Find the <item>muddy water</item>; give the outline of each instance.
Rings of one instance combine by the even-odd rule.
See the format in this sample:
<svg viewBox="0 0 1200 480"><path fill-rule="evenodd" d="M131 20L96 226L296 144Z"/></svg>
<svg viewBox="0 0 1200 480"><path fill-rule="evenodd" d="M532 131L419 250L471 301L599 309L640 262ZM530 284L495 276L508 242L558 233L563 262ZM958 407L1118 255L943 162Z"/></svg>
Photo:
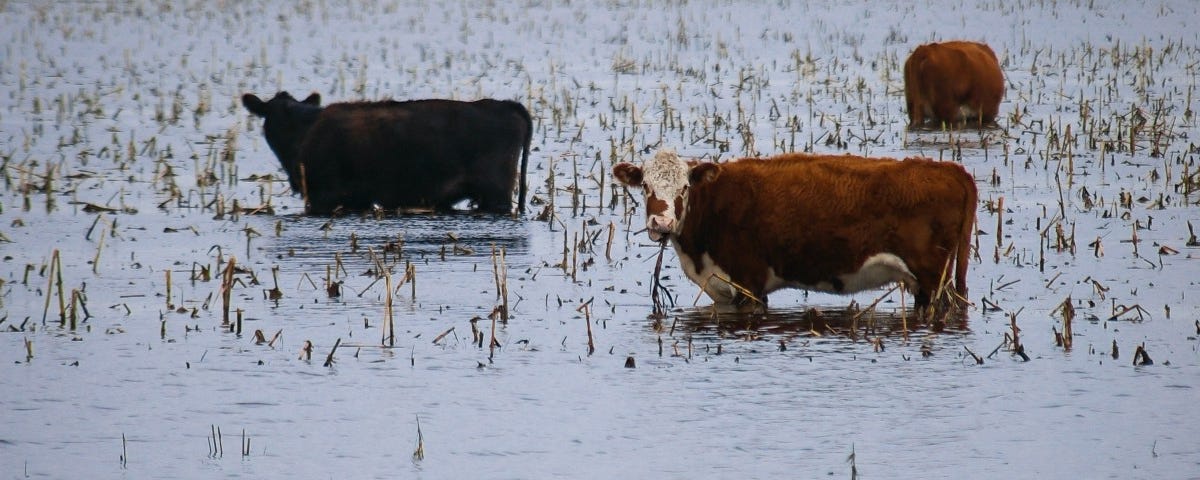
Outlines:
<svg viewBox="0 0 1200 480"><path fill-rule="evenodd" d="M1200 382L1198 256L1187 225L1199 226L1195 146L1196 5L1179 2L895 3L836 2L787 6L703 2L684 5L534 4L521 6L280 3L259 0L235 5L0 3L6 45L0 69L0 140L5 186L0 192L0 476L7 478L409 477L430 478L798 477L979 478L1193 478L1200 474L1195 403ZM849 297L779 291L765 315L712 312L666 251L662 283L674 304L660 323L650 320L652 273L660 249L644 236L636 199L611 188L610 163L637 159L661 145L710 159L794 149L894 156L924 155L962 163L977 176L981 202L967 318L941 327L916 321L895 293L869 292ZM236 104L242 92L269 93L319 91L326 100L491 96L521 99L537 117L530 179L535 204L519 218L457 214L304 218L265 142L258 123ZM999 130L906 133L899 67L909 49L929 39L986 39L1000 54L1009 86ZM1064 301L1074 308L1072 349L1056 345ZM237 267L230 291L231 326L223 324L222 273L232 260ZM1011 351L1014 319L1028 362ZM1154 363L1134 365L1135 347L1143 346Z"/></svg>

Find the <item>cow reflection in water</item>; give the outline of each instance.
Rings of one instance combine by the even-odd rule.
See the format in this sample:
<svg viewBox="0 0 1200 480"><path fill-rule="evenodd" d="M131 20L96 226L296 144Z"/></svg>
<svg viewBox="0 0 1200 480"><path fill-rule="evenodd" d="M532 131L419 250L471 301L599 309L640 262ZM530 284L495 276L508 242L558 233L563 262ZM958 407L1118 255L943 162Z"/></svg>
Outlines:
<svg viewBox="0 0 1200 480"><path fill-rule="evenodd" d="M965 314L961 310L932 319L895 305L886 307L882 305L873 310L854 305L841 307L819 308L778 308L763 312L748 312L716 307L678 309L668 318L656 323L651 327L666 332L687 334L702 343L720 339L773 343L772 348L794 348L810 340L842 342L849 340L874 343L879 350L889 345L934 333L960 336L969 332Z"/></svg>

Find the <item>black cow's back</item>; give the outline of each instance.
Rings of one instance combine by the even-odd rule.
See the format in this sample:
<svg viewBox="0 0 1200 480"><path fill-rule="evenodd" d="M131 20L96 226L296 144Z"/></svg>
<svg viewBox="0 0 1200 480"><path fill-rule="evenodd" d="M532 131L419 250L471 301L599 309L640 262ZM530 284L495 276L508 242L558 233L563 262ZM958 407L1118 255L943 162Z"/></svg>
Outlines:
<svg viewBox="0 0 1200 480"><path fill-rule="evenodd" d="M304 166L304 184L310 213L329 213L338 208L361 210L377 205L387 208L406 207L429 207L446 210L464 199L471 199L481 211L510 212L512 190L518 177L517 160L521 159L520 172L519 210L524 205L525 187L524 181L532 124L527 110L517 102L493 100L466 102L446 100L418 100L344 103L330 105L324 109L310 130L300 149L298 163Z"/></svg>

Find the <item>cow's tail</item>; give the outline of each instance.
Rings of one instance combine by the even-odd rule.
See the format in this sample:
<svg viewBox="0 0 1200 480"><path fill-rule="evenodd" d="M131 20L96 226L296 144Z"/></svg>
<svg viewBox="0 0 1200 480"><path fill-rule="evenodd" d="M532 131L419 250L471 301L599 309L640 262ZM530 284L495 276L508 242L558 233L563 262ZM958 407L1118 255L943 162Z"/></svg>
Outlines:
<svg viewBox="0 0 1200 480"><path fill-rule="evenodd" d="M955 274L955 289L963 298L967 298L967 273L970 256L970 252L972 241L975 231L976 212L978 207L978 192L973 178L964 168L963 172L966 182L966 201L964 207L963 218L956 255Z"/></svg>
<svg viewBox="0 0 1200 480"><path fill-rule="evenodd" d="M518 214L523 214L525 211L527 191L527 182L526 178L527 172L527 166L533 131L533 124L531 116L527 109L522 104L518 103L518 109L525 121L525 137L523 140L523 146L522 155L519 172L518 195Z"/></svg>

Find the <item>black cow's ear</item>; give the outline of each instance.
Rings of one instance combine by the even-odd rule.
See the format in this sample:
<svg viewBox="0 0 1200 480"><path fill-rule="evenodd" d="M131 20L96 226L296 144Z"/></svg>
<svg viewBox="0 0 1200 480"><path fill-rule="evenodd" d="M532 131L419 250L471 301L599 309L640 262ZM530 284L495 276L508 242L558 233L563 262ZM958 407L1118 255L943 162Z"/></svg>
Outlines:
<svg viewBox="0 0 1200 480"><path fill-rule="evenodd" d="M267 107L266 103L255 95L247 93L242 96L242 104L252 113L259 116L264 117L267 115Z"/></svg>
<svg viewBox="0 0 1200 480"><path fill-rule="evenodd" d="M307 97L302 103L308 104L314 106L319 106L321 99L318 93L314 92Z"/></svg>
<svg viewBox="0 0 1200 480"><path fill-rule="evenodd" d="M694 186L699 185L716 180L719 176L721 167L719 164L706 162L699 163L691 167L688 178L690 184Z"/></svg>
<svg viewBox="0 0 1200 480"><path fill-rule="evenodd" d="M616 179L627 186L636 187L641 187L643 182L643 172L641 168L629 162L622 162L613 166L613 174Z"/></svg>

